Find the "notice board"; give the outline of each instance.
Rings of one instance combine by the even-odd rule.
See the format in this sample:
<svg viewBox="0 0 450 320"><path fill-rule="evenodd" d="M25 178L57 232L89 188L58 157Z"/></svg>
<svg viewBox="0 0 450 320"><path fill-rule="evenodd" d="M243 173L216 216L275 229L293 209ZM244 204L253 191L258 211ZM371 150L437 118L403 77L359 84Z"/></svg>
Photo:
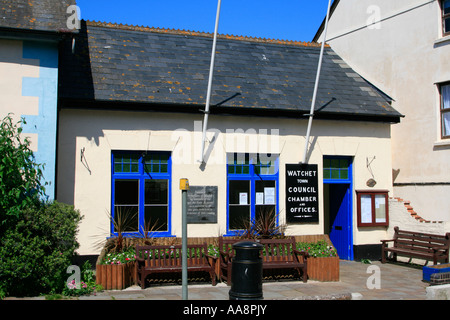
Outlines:
<svg viewBox="0 0 450 320"><path fill-rule="evenodd" d="M218 186L190 186L187 192L187 223L193 224L196 223L217 223L217 202Z"/></svg>
<svg viewBox="0 0 450 320"><path fill-rule="evenodd" d="M287 223L312 223L319 222L319 205L318 182L318 164L286 164L286 215Z"/></svg>

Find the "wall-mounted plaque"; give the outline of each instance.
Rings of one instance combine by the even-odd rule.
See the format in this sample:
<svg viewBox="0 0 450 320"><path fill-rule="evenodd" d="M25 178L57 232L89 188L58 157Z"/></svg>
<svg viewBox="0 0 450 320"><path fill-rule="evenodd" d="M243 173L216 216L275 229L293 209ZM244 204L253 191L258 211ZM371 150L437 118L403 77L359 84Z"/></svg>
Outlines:
<svg viewBox="0 0 450 320"><path fill-rule="evenodd" d="M318 175L318 166L315 164L286 164L286 218L288 223L304 223L319 222L319 216Z"/></svg>
<svg viewBox="0 0 450 320"><path fill-rule="evenodd" d="M204 223L217 223L217 204L218 186L190 186L187 192L187 223L193 224Z"/></svg>

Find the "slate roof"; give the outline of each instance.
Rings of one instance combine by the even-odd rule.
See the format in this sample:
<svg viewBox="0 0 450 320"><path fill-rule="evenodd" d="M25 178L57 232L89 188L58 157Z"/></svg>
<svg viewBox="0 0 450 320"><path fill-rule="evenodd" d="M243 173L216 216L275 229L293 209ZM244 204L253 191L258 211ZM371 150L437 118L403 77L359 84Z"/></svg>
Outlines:
<svg viewBox="0 0 450 320"><path fill-rule="evenodd" d="M212 45L212 34L175 30L149 28L94 22L84 22L84 27L77 37L73 53L72 42L67 42L61 54L60 73L60 94L62 105L93 106L89 101L107 107L133 108L137 106L144 109L157 108L166 111L198 112L205 104ZM320 49L318 44L219 35L217 46L211 101L211 112L286 115L309 114L315 81ZM391 107L389 99L352 70L330 47L326 46L317 98L316 117L334 119L362 119L392 122L398 122L401 115Z"/></svg>
<svg viewBox="0 0 450 320"><path fill-rule="evenodd" d="M75 0L0 0L0 27L40 31L48 31L55 32L67 29L67 19L71 16L67 12L68 6L77 4Z"/></svg>

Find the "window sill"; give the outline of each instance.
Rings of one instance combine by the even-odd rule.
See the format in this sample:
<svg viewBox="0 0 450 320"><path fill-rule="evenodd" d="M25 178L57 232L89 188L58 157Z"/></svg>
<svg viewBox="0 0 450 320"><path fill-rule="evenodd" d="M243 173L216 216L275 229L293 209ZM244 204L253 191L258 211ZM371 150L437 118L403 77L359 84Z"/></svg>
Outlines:
<svg viewBox="0 0 450 320"><path fill-rule="evenodd" d="M434 143L434 147L441 147L450 146L450 139L446 140L441 140L437 141Z"/></svg>
<svg viewBox="0 0 450 320"><path fill-rule="evenodd" d="M445 36L436 40L435 40L434 44L437 45L439 44L450 43L450 35L446 35L448 36Z"/></svg>

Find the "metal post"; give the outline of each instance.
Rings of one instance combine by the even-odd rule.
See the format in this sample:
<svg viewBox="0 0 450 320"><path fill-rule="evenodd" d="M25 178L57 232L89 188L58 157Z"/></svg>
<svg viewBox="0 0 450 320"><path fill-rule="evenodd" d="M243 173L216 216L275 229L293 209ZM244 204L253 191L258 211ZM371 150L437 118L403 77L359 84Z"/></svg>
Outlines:
<svg viewBox="0 0 450 320"><path fill-rule="evenodd" d="M212 51L210 67L208 83L206 103L205 109L204 113L205 113L204 117L203 128L201 154L201 163L204 163L204 150L206 138L206 134L208 122L209 113L210 105L210 101L212 86L213 71L215 62L216 45L217 39L218 28L220 16L221 0L218 0L218 3L216 16L215 29L214 34Z"/></svg>
<svg viewBox="0 0 450 320"><path fill-rule="evenodd" d="M329 17L331 4L331 0L329 1L326 18L323 38L321 48L319 60L317 73L316 78L314 90L309 117L309 119L306 138L304 151L302 163L306 163L306 160L309 143L311 128L313 119L316 99L318 87L320 75L323 56L324 48L325 43L326 39L328 24Z"/></svg>
<svg viewBox="0 0 450 320"><path fill-rule="evenodd" d="M180 180L180 190L182 190L182 300L188 300L188 283L187 278L188 280L187 274L188 276L187 267L187 192L189 189L189 180L184 178Z"/></svg>

